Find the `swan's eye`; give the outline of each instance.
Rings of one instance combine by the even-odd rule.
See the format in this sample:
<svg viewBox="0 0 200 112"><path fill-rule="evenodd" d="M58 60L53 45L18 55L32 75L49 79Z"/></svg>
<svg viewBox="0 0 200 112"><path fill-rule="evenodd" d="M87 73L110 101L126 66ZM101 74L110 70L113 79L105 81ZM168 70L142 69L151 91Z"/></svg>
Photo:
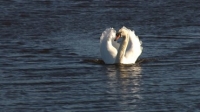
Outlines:
<svg viewBox="0 0 200 112"><path fill-rule="evenodd" d="M116 33L116 37L121 37L121 32L117 32L119 33Z"/></svg>

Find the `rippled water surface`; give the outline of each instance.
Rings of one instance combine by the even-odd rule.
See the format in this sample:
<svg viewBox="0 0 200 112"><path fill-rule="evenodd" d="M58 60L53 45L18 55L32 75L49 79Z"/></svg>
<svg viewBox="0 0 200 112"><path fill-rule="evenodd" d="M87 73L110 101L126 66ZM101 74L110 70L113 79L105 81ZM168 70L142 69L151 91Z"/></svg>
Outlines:
<svg viewBox="0 0 200 112"><path fill-rule="evenodd" d="M200 2L196 0L185 1L179 0L159 0L155 1L137 0L126 0L122 1L118 0L113 1L105 0L33 0L27 1L23 0L2 0L0 3L0 66L0 112L78 112L83 111L87 112L91 111L95 112L112 111L149 112L200 112L200 45ZM113 27L117 30L123 26L125 26L135 31L143 43L143 51L136 64L131 66L119 65L107 65L100 63L96 63L101 59L99 51L99 38L101 34L106 28Z"/></svg>

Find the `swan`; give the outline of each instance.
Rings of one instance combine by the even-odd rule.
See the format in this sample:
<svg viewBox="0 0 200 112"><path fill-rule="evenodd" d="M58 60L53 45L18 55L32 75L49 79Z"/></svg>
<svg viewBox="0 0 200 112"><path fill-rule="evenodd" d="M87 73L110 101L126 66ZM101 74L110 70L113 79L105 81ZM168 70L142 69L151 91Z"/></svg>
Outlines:
<svg viewBox="0 0 200 112"><path fill-rule="evenodd" d="M124 26L116 33L116 32L114 28L107 28L102 34L100 38L100 51L101 57L103 60L105 64L135 64L136 61L142 52L142 41L140 41L138 36L136 36L134 31L132 31ZM121 42L120 40L121 38Z"/></svg>

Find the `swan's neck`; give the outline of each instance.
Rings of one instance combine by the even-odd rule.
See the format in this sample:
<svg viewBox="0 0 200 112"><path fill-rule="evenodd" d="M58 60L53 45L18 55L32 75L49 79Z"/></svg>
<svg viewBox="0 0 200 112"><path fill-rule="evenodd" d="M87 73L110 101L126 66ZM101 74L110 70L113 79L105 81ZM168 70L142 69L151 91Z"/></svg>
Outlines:
<svg viewBox="0 0 200 112"><path fill-rule="evenodd" d="M125 54L129 40L129 36L127 34L123 39L122 43L121 43L119 48L118 51L116 59L116 63L122 63L122 60Z"/></svg>

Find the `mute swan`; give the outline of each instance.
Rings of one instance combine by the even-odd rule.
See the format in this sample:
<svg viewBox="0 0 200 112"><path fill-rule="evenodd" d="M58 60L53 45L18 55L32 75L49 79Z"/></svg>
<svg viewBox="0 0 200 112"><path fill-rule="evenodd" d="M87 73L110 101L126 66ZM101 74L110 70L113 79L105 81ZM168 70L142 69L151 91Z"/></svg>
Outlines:
<svg viewBox="0 0 200 112"><path fill-rule="evenodd" d="M113 28L109 28L105 30L102 34L100 38L100 50L101 56L105 64L134 64L141 53L143 48L142 48L141 44L143 43L139 40L138 36L135 35L134 31L130 31L132 30L125 28L127 27L122 27L116 34L116 32ZM120 40L119 38L123 38L121 42L117 42L118 38Z"/></svg>

